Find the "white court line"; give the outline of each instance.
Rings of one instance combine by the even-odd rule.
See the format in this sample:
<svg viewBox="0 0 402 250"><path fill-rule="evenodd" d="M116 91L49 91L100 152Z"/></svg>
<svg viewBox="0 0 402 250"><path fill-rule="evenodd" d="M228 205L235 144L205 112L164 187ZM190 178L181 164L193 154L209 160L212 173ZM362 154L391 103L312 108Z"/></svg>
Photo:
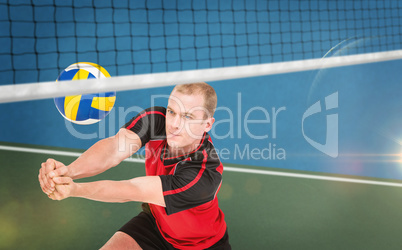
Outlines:
<svg viewBox="0 0 402 250"><path fill-rule="evenodd" d="M332 181L344 182L364 184L378 185L387 186L402 187L402 183L383 182L379 181L373 181L360 179L346 178L338 177L324 176L304 174L291 173L275 171L264 170L250 169L230 167L224 167L225 171L248 173L260 174L269 175L289 177L299 178L312 179Z"/></svg>
<svg viewBox="0 0 402 250"><path fill-rule="evenodd" d="M360 179L347 178L326 176L292 173L275 171L245 168L231 167L225 166L224 169L225 171L245 173L256 174L268 175L288 177L309 179L324 180L330 181L345 182L363 184L377 185L398 187L402 187L402 183L398 183L377 181L366 180ZM79 157L82 153L54 150L37 149L21 147L7 146L0 145L0 150L14 151L19 152L35 153L57 155L76 157ZM123 161L132 162L145 163L144 159L128 158Z"/></svg>

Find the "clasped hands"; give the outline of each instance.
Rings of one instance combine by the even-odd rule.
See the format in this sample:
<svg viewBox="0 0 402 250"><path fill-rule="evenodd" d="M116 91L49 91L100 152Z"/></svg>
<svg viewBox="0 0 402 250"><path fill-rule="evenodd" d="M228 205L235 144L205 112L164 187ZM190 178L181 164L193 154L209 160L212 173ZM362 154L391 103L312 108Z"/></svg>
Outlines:
<svg viewBox="0 0 402 250"><path fill-rule="evenodd" d="M53 159L48 159L47 161L42 163L40 168L38 177L41 188L44 193L47 194L50 199L55 200L62 200L69 197L73 196L73 194L77 184L73 182L73 181L69 174L69 169L62 163Z"/></svg>

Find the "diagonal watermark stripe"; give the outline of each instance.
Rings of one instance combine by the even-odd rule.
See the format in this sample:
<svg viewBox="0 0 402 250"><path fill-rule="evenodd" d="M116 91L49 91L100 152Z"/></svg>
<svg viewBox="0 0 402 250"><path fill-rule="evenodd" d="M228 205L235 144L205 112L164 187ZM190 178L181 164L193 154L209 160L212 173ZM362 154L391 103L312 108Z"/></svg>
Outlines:
<svg viewBox="0 0 402 250"><path fill-rule="evenodd" d="M277 176L299 178L321 180L329 181L344 182L362 184L376 185L398 187L402 187L402 183L390 182L367 180L361 179L347 178L327 176L306 174L292 173L275 171L246 168L224 166L225 171L243 173L255 174ZM66 156L78 157L83 153L55 150L37 149L31 148L0 145L0 150L31 153L46 154ZM123 161L130 162L145 163L144 159L128 158Z"/></svg>

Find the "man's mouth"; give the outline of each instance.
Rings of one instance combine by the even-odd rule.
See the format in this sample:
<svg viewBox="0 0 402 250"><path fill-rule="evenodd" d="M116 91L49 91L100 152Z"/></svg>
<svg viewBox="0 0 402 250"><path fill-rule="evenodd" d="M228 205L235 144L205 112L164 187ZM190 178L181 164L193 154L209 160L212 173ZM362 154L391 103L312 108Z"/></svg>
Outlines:
<svg viewBox="0 0 402 250"><path fill-rule="evenodd" d="M177 133L173 133L169 132L169 137L176 137L181 135Z"/></svg>

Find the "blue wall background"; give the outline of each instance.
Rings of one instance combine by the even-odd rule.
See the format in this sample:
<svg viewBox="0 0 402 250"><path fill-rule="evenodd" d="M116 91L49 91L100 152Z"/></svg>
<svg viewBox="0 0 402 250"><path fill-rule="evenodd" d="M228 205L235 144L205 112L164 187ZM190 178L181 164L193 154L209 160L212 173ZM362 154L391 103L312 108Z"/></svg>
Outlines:
<svg viewBox="0 0 402 250"><path fill-rule="evenodd" d="M328 56L384 50L400 49L399 28L392 24L388 30L380 28L389 23L397 24L401 16L400 1L271 1L256 1L245 5L240 1L234 1L232 5L215 5L216 1L195 1L192 6L186 1L116 1L96 1L96 11L91 1L46 1L33 1L37 6L33 9L28 1L0 1L0 83L5 84L55 80L61 69L78 61L89 61L101 64L114 76L118 75L226 66L322 57L330 49L348 38L371 36L362 43L354 43L351 50L338 48ZM401 150L402 133L400 71L402 60L386 62L216 82L211 82L219 96L215 127L211 132L223 162L239 164L393 179L402 179ZM0 141L70 148L86 149L98 140L115 134L122 125L143 109L153 105L165 106L172 87L119 92L115 107L109 116L98 124L85 126L75 125L64 120L57 111L52 100L45 100L0 104ZM317 149L306 140L306 136L317 143L326 144L326 134L334 135L337 130L336 144L329 145L336 158ZM220 19L216 9L237 11L222 11L221 20L237 18L240 23L225 28L214 22ZM303 119L305 112L318 101L322 111ZM183 10L178 17L174 10L166 11L164 27L160 12L162 7ZM337 5L343 21L332 15L322 15ZM270 16L254 11L240 11L265 7L272 10ZM330 103L334 108L326 111L325 98L333 94L336 101ZM246 31L254 34L255 30L268 32L253 36L245 36ZM328 114L338 118L337 122L327 122ZM379 16L367 26L367 17ZM266 39L271 47L255 42ZM180 25L166 24L166 21L181 21ZM195 21L200 22L193 30L188 27ZM190 8L199 10L198 15L191 15ZM291 15L298 7L301 11L298 16ZM162 29L168 36L164 39L159 36ZM72 5L80 5L81 9L73 10ZM334 32L324 31L336 25ZM10 18L17 20L10 27ZM318 38L314 43L306 38ZM125 6L132 7L131 11L124 10ZM309 21L302 14L307 12ZM353 9L365 7L365 11ZM144 15L146 7L150 15ZM270 25L262 25L269 19ZM110 37L114 32L118 37ZM382 36L378 40L372 36ZM261 23L255 25L257 18ZM129 36L135 33L137 38Z"/></svg>
<svg viewBox="0 0 402 250"><path fill-rule="evenodd" d="M316 71L311 71L217 82L210 83L216 88L219 99L215 126L211 132L216 146L220 151L221 160L226 163L231 163L343 174L398 179L402 179L401 153L402 123L400 112L402 107L399 69L402 67L402 60L335 68L318 71L320 76L315 82ZM0 104L1 141L84 149L89 147L98 140L115 134L121 126L140 111L152 105L166 106L167 98L172 88L153 89L122 92L118 92L116 105L111 114L98 124L82 126L68 123L57 111L52 100L47 100L4 104ZM326 144L327 123L326 116L333 113L338 115L338 129L338 156L334 158L318 150L308 143L302 133L302 118L307 109L319 100L323 111L304 119L304 131L306 136L321 144ZM325 97L338 92L338 107L330 110L325 109ZM327 133L334 133L333 129Z"/></svg>

